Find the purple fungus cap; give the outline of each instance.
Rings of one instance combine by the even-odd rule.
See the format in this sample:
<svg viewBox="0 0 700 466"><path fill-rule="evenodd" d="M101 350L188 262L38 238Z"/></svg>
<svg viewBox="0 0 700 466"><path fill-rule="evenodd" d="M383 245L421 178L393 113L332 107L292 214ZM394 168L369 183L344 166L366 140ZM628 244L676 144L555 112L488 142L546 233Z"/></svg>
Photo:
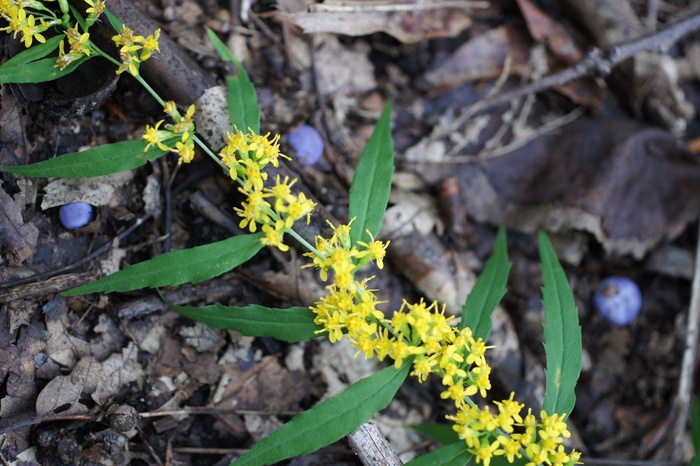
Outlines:
<svg viewBox="0 0 700 466"><path fill-rule="evenodd" d="M60 221L65 228L69 230L73 230L81 228L87 225L92 220L93 214L93 208L90 204L79 202L66 204L60 207L59 214Z"/></svg>
<svg viewBox="0 0 700 466"><path fill-rule="evenodd" d="M639 288L635 282L628 278L612 276L602 281L599 285L593 297L594 304L597 312L615 326L625 326L632 322L640 312L642 304L642 296Z"/></svg>
<svg viewBox="0 0 700 466"><path fill-rule="evenodd" d="M313 127L309 125L303 125L288 134L288 142L295 151L297 155L297 162L302 166L307 166L312 165L318 162L322 155L324 150L324 143L322 138L318 131Z"/></svg>

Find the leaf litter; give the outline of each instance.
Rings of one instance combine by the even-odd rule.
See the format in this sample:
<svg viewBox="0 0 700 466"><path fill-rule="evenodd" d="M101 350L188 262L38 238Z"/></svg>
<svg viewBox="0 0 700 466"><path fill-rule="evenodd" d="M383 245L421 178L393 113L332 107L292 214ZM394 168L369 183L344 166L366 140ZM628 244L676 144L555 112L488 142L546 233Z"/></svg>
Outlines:
<svg viewBox="0 0 700 466"><path fill-rule="evenodd" d="M648 270L642 259L671 246L691 255L694 231L685 225L697 219L696 158L673 132L643 124L640 116L610 104L612 91L598 79L587 79L583 87L570 87L464 118L465 107L494 86L496 92L570 63L587 45L561 11L537 11L531 2L518 1L519 10L479 9L372 12L373 24L359 12L307 10L284 3L277 20L255 18L270 27L249 40L233 31L230 40L244 45L270 130L281 132L302 121L326 121L332 160L303 181L322 198L331 218L345 215L344 194L326 187L344 185L357 157L352 142L365 139L374 119L363 105L365 94L398 95L395 131L398 152L407 161L399 168L420 178L410 193L394 191L401 234L391 240L404 251L392 258L395 268L378 273L391 308L420 292L447 301L456 312L493 241L493 225L505 223L511 228L512 290L494 316L496 375L505 388L523 385L533 407L541 400L541 316L531 232L540 227L559 232L554 245L572 261L567 271L581 308L587 362L573 422L592 455L638 458L662 453L647 444L643 432L661 429L674 395L664 380L675 380L689 284L664 272L674 256ZM91 421L38 424L2 434L1 458L110 464L157 463L168 457L187 464L211 464L223 458L211 452L241 448L360 375L350 369L364 370L362 359L328 352L328 345L314 341L297 347L203 328L152 304L137 313L127 312L135 300L115 293L105 301L53 301L53 294L4 303L0 315L0 428L22 417L88 415ZM136 217L146 208L159 218L156 177L161 166L137 170L107 203L101 232L60 237L51 211L41 212L35 201L13 200L22 191L16 178L3 178L0 207L14 234L0 228L4 277L28 276L85 254L126 227L123 213ZM280 300L306 306L320 287L308 273L294 271L295 262L267 256L245 265L245 271L227 278L230 292L214 298L229 306ZM598 280L612 273L638 279L646 298L641 315L629 329L612 330L593 313L588 299ZM405 435L405 443L395 439L399 424L439 420L443 414L436 385L409 386L379 419L399 450L423 446L413 432ZM175 194L175 244L182 247L220 240L229 235L221 224L195 216L187 195ZM449 223L438 214L434 196L446 177L456 178L462 217L462 247L436 226ZM133 263L160 252L161 220L129 239L114 262ZM332 34L368 35L365 23L402 41L379 34L353 38L329 35L318 44L321 53L314 63L299 44L307 40L292 23ZM134 91L124 79L113 100L131 119L158 118L158 112L132 99ZM138 430L121 434L108 419L126 405L142 414ZM572 101L614 116L571 117L576 121L547 126L572 111ZM187 24L189 48L207 56L200 21ZM321 73L327 108L317 107L310 78L313 65ZM96 131L107 133L115 128L106 106L95 113ZM307 460L352 461L343 446ZM222 192L221 183L205 173L197 183L201 191ZM194 285L186 290L204 305L213 300ZM45 145L41 128L27 125L29 138ZM301 67L298 75L285 73L286 59ZM137 196L148 183L150 195L145 208ZM47 157L53 150L39 145L31 157ZM73 152L89 137L77 132ZM685 62L685 80L698 76ZM18 156L2 149L3 164ZM202 16L214 16L214 7L205 4ZM227 211L233 192L222 195ZM79 118L74 126L85 128L88 120ZM175 17L172 30L184 29ZM187 170L177 180L189 180Z"/></svg>

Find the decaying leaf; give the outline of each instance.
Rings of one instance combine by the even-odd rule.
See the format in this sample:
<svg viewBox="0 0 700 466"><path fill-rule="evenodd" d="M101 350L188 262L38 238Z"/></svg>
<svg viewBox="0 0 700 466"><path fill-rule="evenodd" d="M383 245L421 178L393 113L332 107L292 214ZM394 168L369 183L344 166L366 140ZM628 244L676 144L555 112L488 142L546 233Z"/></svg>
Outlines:
<svg viewBox="0 0 700 466"><path fill-rule="evenodd" d="M325 95L331 96L344 95L355 93L359 94L364 93L376 88L376 82L374 76L374 67L368 57L370 50L366 44L359 43L349 46L343 45L335 36L325 36L319 45L316 56L317 61L321 66L317 67L319 89Z"/></svg>
<svg viewBox="0 0 700 466"><path fill-rule="evenodd" d="M695 188L700 180L700 161L692 155L684 144L668 132L623 119L581 118L556 133L539 137L515 151L479 164L466 164L456 167L466 209L476 220L501 224L524 231L543 229L550 231L569 230L583 230L593 233L607 251L618 254L631 254L640 259L655 244L662 240L676 237L690 220L697 219L700 212L700 194ZM454 176L454 168L449 168L449 173Z"/></svg>
<svg viewBox="0 0 700 466"><path fill-rule="evenodd" d="M422 86L433 88L455 88L465 83L481 79L491 79L496 78L502 73L504 64L507 58L511 58L511 72L520 73L527 62L530 54L529 48L531 42L524 32L513 26L505 25L487 31L482 34L476 36L459 47L449 58L430 70L421 77Z"/></svg>
<svg viewBox="0 0 700 466"><path fill-rule="evenodd" d="M518 5L522 13L528 27L530 34L535 41L540 42L546 42L548 49L554 53L557 57L569 64L574 64L578 62L583 58L583 54L573 39L562 25L540 9L530 0L517 0Z"/></svg>
<svg viewBox="0 0 700 466"><path fill-rule="evenodd" d="M32 255L36 246L38 238L38 229L30 223L24 223L21 212L21 206L11 197L4 190L0 189L0 247L12 265L18 265L22 263Z"/></svg>
<svg viewBox="0 0 700 466"><path fill-rule="evenodd" d="M49 183L44 189L46 193L42 201L41 209L46 209L73 202L83 202L98 206L107 205L115 194L118 187L126 185L133 177L133 171L127 171L104 176L89 178L65 179L58 179Z"/></svg>
<svg viewBox="0 0 700 466"><path fill-rule="evenodd" d="M454 37L469 27L472 22L468 13L470 7L479 6L476 2L463 2L459 8L442 2L395 2L391 4L378 1L348 2L332 1L311 6L310 11L287 11L282 8L279 14L280 18L300 27L307 33L327 32L355 36L367 35L378 32L384 32L405 43L414 43L422 40L446 37Z"/></svg>

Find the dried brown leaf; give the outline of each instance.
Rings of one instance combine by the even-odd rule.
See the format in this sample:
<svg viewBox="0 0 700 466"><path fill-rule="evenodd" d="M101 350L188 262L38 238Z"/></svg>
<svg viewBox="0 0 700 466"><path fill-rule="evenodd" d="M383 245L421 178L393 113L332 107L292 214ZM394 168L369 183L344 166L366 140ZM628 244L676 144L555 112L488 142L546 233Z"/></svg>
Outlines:
<svg viewBox="0 0 700 466"><path fill-rule="evenodd" d="M536 42L546 42L549 49L560 59L569 64L575 64L583 58L583 54L574 41L563 26L541 10L530 0L517 0L518 5L527 24L530 34Z"/></svg>
<svg viewBox="0 0 700 466"><path fill-rule="evenodd" d="M477 80L497 78L502 72L507 57L511 58L511 72L519 73L527 62L530 54L529 46L531 41L524 33L514 26L505 25L490 30L474 37L462 45L446 60L430 70L421 77L424 86L441 89L448 88L455 88L465 83Z"/></svg>
<svg viewBox="0 0 700 466"><path fill-rule="evenodd" d="M686 146L669 132L642 125L632 120L581 118L555 134L541 136L513 152L486 162L482 165L466 164L459 167L463 198L467 212L479 220L502 224L526 231L542 228L550 231L569 230L584 230L593 233L609 252L641 257L655 244L662 240L676 237L688 223L700 215L700 193L695 188L700 182L700 161L692 155Z"/></svg>
<svg viewBox="0 0 700 466"><path fill-rule="evenodd" d="M21 206L11 197L4 190L0 189L0 247L8 257L9 261L12 265L19 265L29 258L34 252L38 238L38 229L30 223L24 223L21 212Z"/></svg>
<svg viewBox="0 0 700 466"><path fill-rule="evenodd" d="M375 11L369 2L363 2L363 6L354 11L281 12L277 15L282 19L302 28L307 33L314 33L323 32L359 36L380 32L384 32L405 43L414 43L422 40L446 37L454 37L469 27L472 22L467 12L460 8L440 8L418 11Z"/></svg>

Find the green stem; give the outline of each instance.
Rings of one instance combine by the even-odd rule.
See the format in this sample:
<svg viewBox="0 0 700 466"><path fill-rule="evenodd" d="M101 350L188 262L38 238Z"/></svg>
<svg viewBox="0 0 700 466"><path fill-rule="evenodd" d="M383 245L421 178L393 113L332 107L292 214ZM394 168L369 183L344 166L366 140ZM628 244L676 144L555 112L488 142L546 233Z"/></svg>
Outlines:
<svg viewBox="0 0 700 466"><path fill-rule="evenodd" d="M60 9L63 14L61 20L63 24L67 27L70 23L70 8L67 0L58 0L59 6Z"/></svg>
<svg viewBox="0 0 700 466"><path fill-rule="evenodd" d="M192 139L193 137L194 142L218 164L223 168L226 174L228 174L230 169L221 160L217 155L213 153L209 147L194 134L193 133Z"/></svg>
<svg viewBox="0 0 700 466"><path fill-rule="evenodd" d="M164 107L165 106L165 102L147 82L142 78L140 74L136 76L135 77L140 84L149 92L160 105Z"/></svg>
<svg viewBox="0 0 700 466"><path fill-rule="evenodd" d="M321 258L326 257L322 253L309 243L303 238L294 230L290 228L287 232L298 241L311 252Z"/></svg>

